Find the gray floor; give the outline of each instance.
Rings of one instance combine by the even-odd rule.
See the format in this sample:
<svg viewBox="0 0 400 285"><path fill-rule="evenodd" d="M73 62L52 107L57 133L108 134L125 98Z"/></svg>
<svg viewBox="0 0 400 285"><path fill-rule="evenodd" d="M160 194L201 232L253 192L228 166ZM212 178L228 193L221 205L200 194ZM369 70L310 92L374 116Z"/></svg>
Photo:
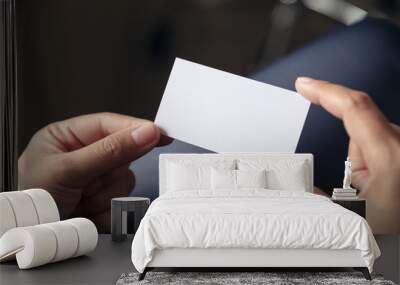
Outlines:
<svg viewBox="0 0 400 285"><path fill-rule="evenodd" d="M100 235L99 239L99 243L96 250L87 256L85 256L28 270L19 270L15 262L9 262L0 265L0 285L17 284L115 284L121 274L134 271L130 256L130 251L132 236L122 243L115 243L111 241L110 235ZM399 283L400 271L399 263L400 249L400 236L377 236L377 241L384 255L376 261L374 273L383 274L385 279Z"/></svg>
<svg viewBox="0 0 400 285"><path fill-rule="evenodd" d="M132 238L120 243L111 242L111 235L100 235L98 245L95 251L87 256L84 256L28 270L19 270L15 262L9 262L0 265L0 285L17 284L115 284L122 273L129 272L134 270L130 257L130 248Z"/></svg>

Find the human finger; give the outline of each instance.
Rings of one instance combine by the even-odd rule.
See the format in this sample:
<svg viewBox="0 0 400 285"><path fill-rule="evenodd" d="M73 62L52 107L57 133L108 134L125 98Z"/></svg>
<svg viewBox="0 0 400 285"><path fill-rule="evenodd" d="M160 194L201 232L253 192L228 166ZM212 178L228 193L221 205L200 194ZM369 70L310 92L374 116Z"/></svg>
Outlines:
<svg viewBox="0 0 400 285"><path fill-rule="evenodd" d="M77 179L81 179L80 183L91 181L95 178L111 170L131 162L152 149L158 143L160 136L159 130L153 123L145 123L135 128L123 130L108 136L92 144L77 150L65 154L64 162L68 167L70 175Z"/></svg>
<svg viewBox="0 0 400 285"><path fill-rule="evenodd" d="M349 135L357 145L362 145L365 150L363 154L375 152L378 144L385 144L389 138L393 136L393 130L385 117L369 96L362 92L353 90L345 87L327 82L304 77L301 77L296 80L296 88L298 92L313 103L320 105L333 115L343 120L346 129Z"/></svg>
<svg viewBox="0 0 400 285"><path fill-rule="evenodd" d="M67 151L72 151L91 144L101 139L121 130L131 128L135 128L150 121L143 119L128 116L114 113L103 112L105 113L96 113L74 117L66 120L53 123L44 128L44 131L48 133L50 137L55 139L55 142L59 144Z"/></svg>

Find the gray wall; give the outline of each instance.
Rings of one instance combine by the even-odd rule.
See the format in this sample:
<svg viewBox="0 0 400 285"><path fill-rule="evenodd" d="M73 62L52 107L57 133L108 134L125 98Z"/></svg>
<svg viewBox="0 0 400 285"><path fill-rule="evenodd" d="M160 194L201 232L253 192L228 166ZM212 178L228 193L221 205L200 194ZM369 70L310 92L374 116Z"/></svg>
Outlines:
<svg viewBox="0 0 400 285"><path fill-rule="evenodd" d="M37 130L52 122L87 113L110 111L150 119L154 118L175 57L180 57L241 75L249 75L259 67L263 49L277 46L284 49L268 60L274 60L333 30L338 24L329 18L307 9L299 8L299 20L285 47L280 39L272 38L266 41L272 22L271 16L276 6L281 5L279 0L269 1L260 0L246 1L156 0L141 1L123 0L114 1L104 0L17 0L17 7L20 84L18 105L19 111L18 147L20 153ZM297 6L302 6L298 0Z"/></svg>

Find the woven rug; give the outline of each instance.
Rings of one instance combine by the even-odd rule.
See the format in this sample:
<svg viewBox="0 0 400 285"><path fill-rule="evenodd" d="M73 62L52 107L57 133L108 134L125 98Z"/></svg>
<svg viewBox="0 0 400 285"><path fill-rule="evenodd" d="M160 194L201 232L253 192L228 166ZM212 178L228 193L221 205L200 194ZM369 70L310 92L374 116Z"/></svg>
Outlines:
<svg viewBox="0 0 400 285"><path fill-rule="evenodd" d="M363 284L396 285L392 281L384 280L382 276L378 275L372 275L373 281L366 280L360 272L281 272L148 272L144 280L138 281L138 273L132 273L122 274L116 285L129 285L138 284L142 285L149 284L155 284L159 285L168 284L174 285L193 284L233 285L234 284L269 284L273 285L282 284L286 285L299 284L326 284L330 285L337 284Z"/></svg>

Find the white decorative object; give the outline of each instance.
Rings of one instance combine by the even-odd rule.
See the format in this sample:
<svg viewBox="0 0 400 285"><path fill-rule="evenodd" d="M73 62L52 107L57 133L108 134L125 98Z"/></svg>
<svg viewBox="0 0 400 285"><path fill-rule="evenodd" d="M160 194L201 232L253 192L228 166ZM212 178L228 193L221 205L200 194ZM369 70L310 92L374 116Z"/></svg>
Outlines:
<svg viewBox="0 0 400 285"><path fill-rule="evenodd" d="M35 206L30 196L22 191L14 191L10 192L1 192L2 197L6 198L10 204L13 211L14 217L17 227L30 226L34 225L39 224L39 221Z"/></svg>
<svg viewBox="0 0 400 285"><path fill-rule="evenodd" d="M29 195L33 202L38 218L39 224L49 223L52 222L59 221L60 217L57 206L55 202L50 193L42 189L27 189L29 190L19 191Z"/></svg>
<svg viewBox="0 0 400 285"><path fill-rule="evenodd" d="M74 227L78 234L79 238L78 246L76 251L73 257L77 257L78 256L83 255L95 249L97 244L98 236L97 229L93 223L89 220L84 218L75 218L64 221L70 224Z"/></svg>
<svg viewBox="0 0 400 285"><path fill-rule="evenodd" d="M82 255L94 250L97 244L98 235L96 227L90 220L82 218L77 218L59 222L60 218L57 206L51 195L46 191L42 189L28 189L30 190L5 192L0 193L0 262L11 260L16 258L20 269L25 269Z"/></svg>
<svg viewBox="0 0 400 285"><path fill-rule="evenodd" d="M90 220L82 218L76 218L53 223L24 227L17 227L6 232L0 239L0 261L13 259L15 256L20 269L27 269L85 254L91 251L96 247L98 239L97 230L95 226Z"/></svg>
<svg viewBox="0 0 400 285"><path fill-rule="evenodd" d="M8 230L15 227L31 226L44 223L59 221L60 219L59 213L55 202L51 195L46 191L42 189L28 189L30 190L4 192L0 193L0 209L2 218L0 222L0 237Z"/></svg>
<svg viewBox="0 0 400 285"><path fill-rule="evenodd" d="M343 188L334 188L333 194L332 195L332 199L337 200L357 200L358 198L357 194L357 190L351 187L352 166L352 164L350 158L348 156L345 162L345 166L343 184Z"/></svg>
<svg viewBox="0 0 400 285"><path fill-rule="evenodd" d="M53 258L51 262L55 262L63 260L74 256L77 251L79 240L78 231L71 227L71 224L66 221L61 221L63 222L58 222L45 224L42 226L49 228L56 237L57 243L61 246L57 246L56 254Z"/></svg>
<svg viewBox="0 0 400 285"><path fill-rule="evenodd" d="M10 203L5 197L0 194L0 237L6 232L10 229L14 228L17 226L15 218L12 207L11 207Z"/></svg>
<svg viewBox="0 0 400 285"><path fill-rule="evenodd" d="M351 157L347 157L347 159L345 162L344 180L343 181L343 189L352 189L351 186L352 167L352 164L350 158Z"/></svg>
<svg viewBox="0 0 400 285"><path fill-rule="evenodd" d="M357 190L353 188L348 189L338 188L334 188L333 194L332 195L332 199L337 200L357 200L358 198L357 194Z"/></svg>
<svg viewBox="0 0 400 285"><path fill-rule="evenodd" d="M16 260L20 269L26 269L42 265L50 262L56 253L57 247L57 242L54 233L49 228L39 225L34 226L24 227L17 227L6 232L0 239L0 261Z"/></svg>

